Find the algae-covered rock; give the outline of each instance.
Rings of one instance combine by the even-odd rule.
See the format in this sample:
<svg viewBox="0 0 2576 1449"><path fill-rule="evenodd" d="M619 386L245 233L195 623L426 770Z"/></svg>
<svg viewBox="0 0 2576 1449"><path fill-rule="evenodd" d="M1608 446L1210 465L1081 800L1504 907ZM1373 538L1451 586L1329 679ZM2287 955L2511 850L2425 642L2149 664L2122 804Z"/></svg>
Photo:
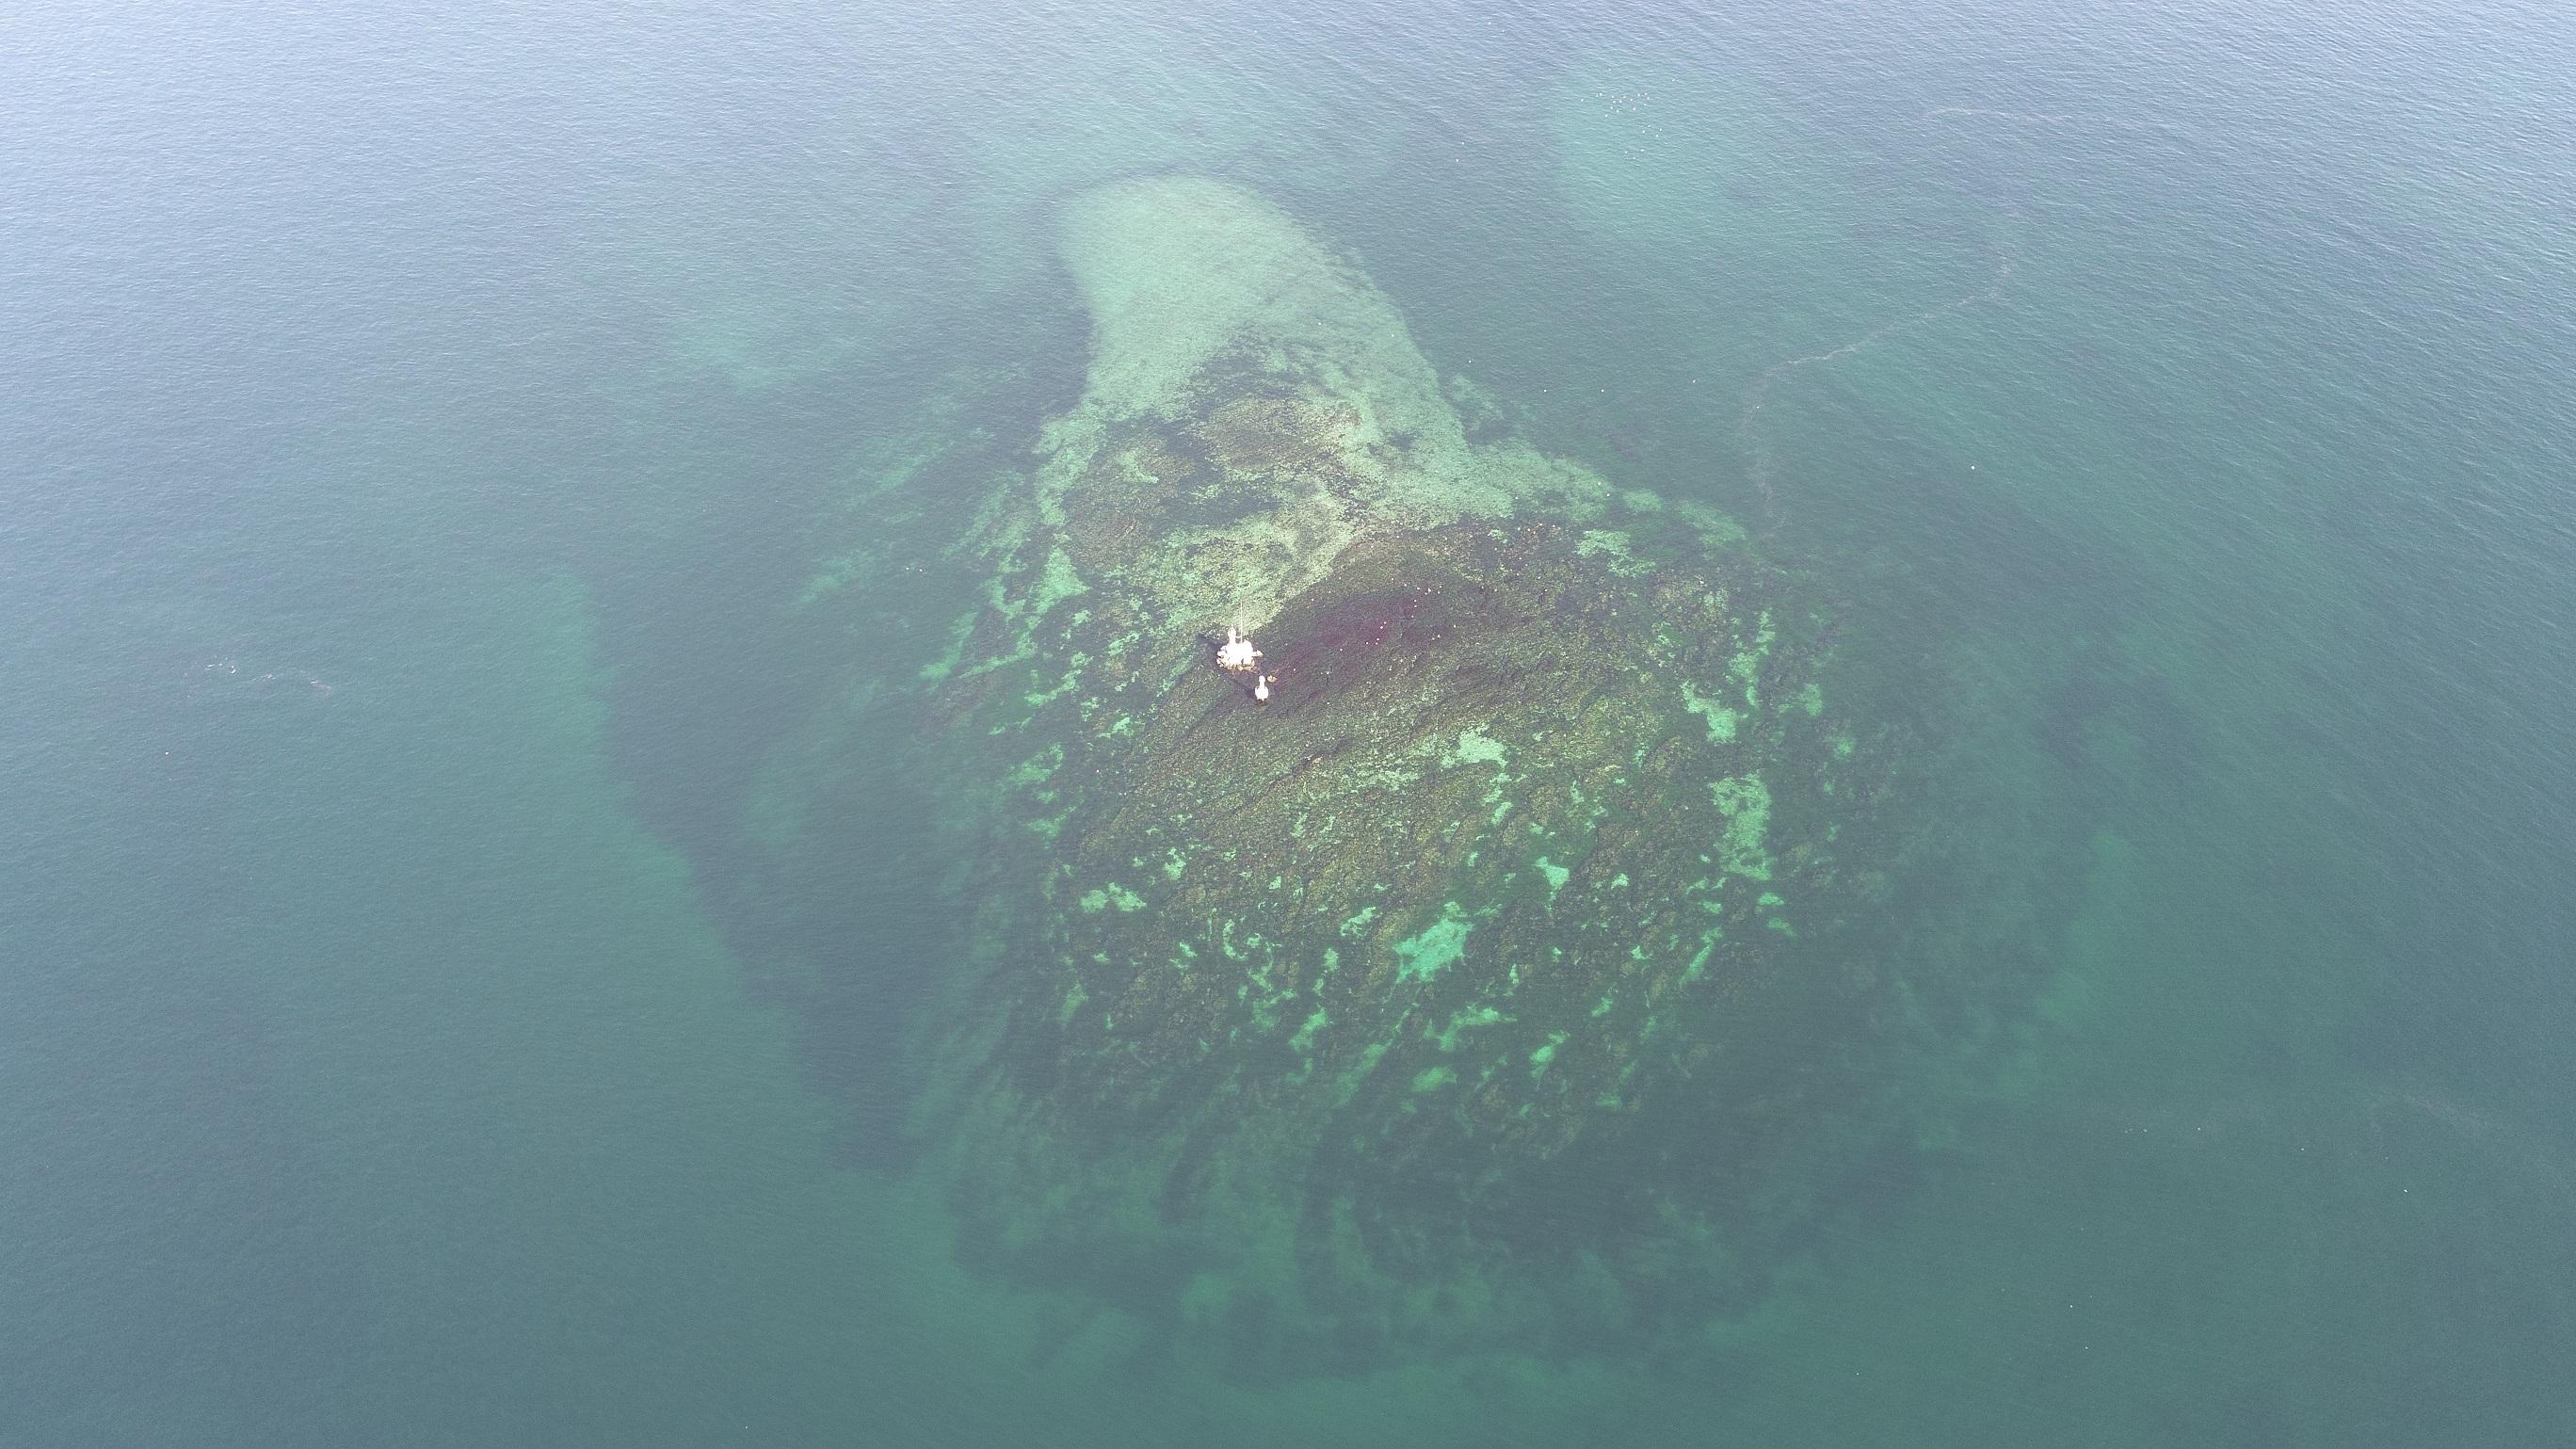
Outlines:
<svg viewBox="0 0 2576 1449"><path fill-rule="evenodd" d="M982 979L943 1037L950 1161L976 1250L1037 1272L1085 1261L1132 1285L1140 1255L1191 1266L1162 1310L1222 1318L1242 1355L1334 1348L1357 1355L1647 1324L1670 1294L1706 1308L1747 1291L1804 1190L1790 1170L1851 1131L1814 1062L1867 1006L1860 979L1816 946L1856 904L1836 852L1871 808L1867 768L1814 678L1827 626L1722 518L1610 484L1505 436L1476 441L1386 299L1264 201L1207 180L1141 180L1106 188L1069 208L1064 254L1095 319L1093 364L1081 403L1046 427L1028 483L996 499L979 526L996 582L935 690L935 729L973 760L998 822L981 889ZM1213 657L1229 625L1256 637L1272 682L1263 704Z"/></svg>

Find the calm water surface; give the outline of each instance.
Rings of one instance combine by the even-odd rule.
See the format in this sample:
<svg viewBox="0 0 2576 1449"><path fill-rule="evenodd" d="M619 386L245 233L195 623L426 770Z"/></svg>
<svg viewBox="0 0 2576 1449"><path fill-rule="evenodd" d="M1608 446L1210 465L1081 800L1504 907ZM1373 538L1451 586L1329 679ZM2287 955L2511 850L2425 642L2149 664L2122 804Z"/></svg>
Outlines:
<svg viewBox="0 0 2576 1449"><path fill-rule="evenodd" d="M2576 408L2576 27L2555 6L2288 3L2075 15L2016 5L1652 8L795 9L704 16L500 4L361 16L253 5L150 16L37 3L0 27L0 922L0 1445L1690 1443L2541 1445L2576 1440L2576 746ZM1386 290L1433 364L1502 398L1517 431L1618 481L1724 509L1831 593L1850 630L1846 688L1894 720L1928 687L1949 726L1908 748L1950 821L1889 923L1939 978L2011 926L2039 983L2010 1002L1919 1006L1940 1052L1882 1066L1925 1127L1820 1201L1763 1294L1665 1337L1223 1372L1157 1328L1171 1262L1001 1275L960 1254L907 1037L958 970L970 856L900 737L820 731L933 661L984 581L936 547L860 567L872 539L953 537L1082 383L1086 319L1053 254L1059 208L1102 181L1165 171L1213 175L1269 198Z"/></svg>

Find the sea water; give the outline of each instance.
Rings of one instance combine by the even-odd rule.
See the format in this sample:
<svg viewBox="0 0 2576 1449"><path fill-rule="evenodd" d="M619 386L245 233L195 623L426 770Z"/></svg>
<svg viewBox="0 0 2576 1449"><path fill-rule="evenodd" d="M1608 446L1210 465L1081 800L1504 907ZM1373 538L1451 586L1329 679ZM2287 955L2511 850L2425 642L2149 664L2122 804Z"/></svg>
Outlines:
<svg viewBox="0 0 2576 1449"><path fill-rule="evenodd" d="M638 13L582 6L349 15L248 6L152 17L37 4L0 23L0 606L0 1303L0 1444L1381 1443L2546 1444L2576 1431L2576 993L2565 973L2576 851L2571 211L2576 26L2539 4L2193 7L2156 13L1748 4L1722 9L1227 6ZM1564 1332L1449 1344L1242 1360L1201 1351L1192 1285L1240 1241L1060 1264L975 1250L921 1024L976 1025L983 823L918 765L949 743L922 710L993 579L963 539L1084 390L1091 324L1057 250L1066 206L1107 182L1207 176L1272 204L1386 297L1439 377L1536 449L1735 521L1842 621L1827 697L1922 784L1877 931L1912 964L1903 1055L1790 1038L1906 1112L1909 1134L1831 1176L1767 1181L1796 1223L1748 1297L1668 1305L1653 1333ZM1558 1205L1579 1232L1615 1186Z"/></svg>

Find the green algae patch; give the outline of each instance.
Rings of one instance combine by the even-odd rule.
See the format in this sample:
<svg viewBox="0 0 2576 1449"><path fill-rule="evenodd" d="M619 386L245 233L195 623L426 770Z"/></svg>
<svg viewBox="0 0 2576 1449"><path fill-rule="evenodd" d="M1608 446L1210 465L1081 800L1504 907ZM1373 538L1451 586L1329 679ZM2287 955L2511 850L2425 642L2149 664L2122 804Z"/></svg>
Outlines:
<svg viewBox="0 0 2576 1449"><path fill-rule="evenodd" d="M1007 778L1012 784L1024 787L1033 787L1042 783L1060 769L1065 757L1064 747L1058 743L1019 764Z"/></svg>
<svg viewBox="0 0 2576 1449"><path fill-rule="evenodd" d="M1435 1065L1418 1072L1412 1079L1409 1090L1417 1094L1433 1092L1456 1082L1458 1078L1454 1069L1445 1065Z"/></svg>
<svg viewBox="0 0 2576 1449"><path fill-rule="evenodd" d="M1508 1020L1498 1009L1490 1006L1474 1006L1454 1013L1445 1026L1435 1031L1427 1031L1426 1036L1443 1054L1457 1051L1463 1033L1476 1028L1489 1027Z"/></svg>
<svg viewBox="0 0 2576 1449"><path fill-rule="evenodd" d="M1453 746L1442 754L1440 764L1445 770L1463 764L1489 764L1501 767L1508 763L1508 751L1506 746L1477 729L1469 729L1460 732Z"/></svg>
<svg viewBox="0 0 2576 1449"><path fill-rule="evenodd" d="M1392 949L1398 964L1397 981L1428 981L1461 958L1472 924L1453 915L1445 915L1416 935L1396 944Z"/></svg>
<svg viewBox="0 0 2576 1449"><path fill-rule="evenodd" d="M1591 529L1582 534L1577 545L1577 555L1584 557L1599 557L1607 568L1616 573L1631 576L1650 572L1655 566L1652 562L1636 558L1632 552L1633 540L1625 530Z"/></svg>
<svg viewBox="0 0 2576 1449"><path fill-rule="evenodd" d="M1089 587L1081 577L1067 554L1060 546L1049 551L1037 579L1035 587L1020 606L1028 616L1041 617L1066 600L1087 592Z"/></svg>
<svg viewBox="0 0 2576 1449"><path fill-rule="evenodd" d="M1704 716L1710 740L1715 743L1728 743L1735 739L1741 715L1735 710L1727 707L1712 698L1700 695L1690 681L1684 680L1681 686L1686 711Z"/></svg>
<svg viewBox="0 0 2576 1449"><path fill-rule="evenodd" d="M1718 843L1721 862L1730 873L1767 882L1772 876L1771 860L1765 849L1771 802L1770 792L1759 775L1750 775L1717 781L1710 788L1715 805L1726 820L1726 832Z"/></svg>
<svg viewBox="0 0 2576 1449"><path fill-rule="evenodd" d="M1374 1041L1361 1050L1349 1067L1335 1078L1330 1102L1337 1108L1347 1105L1368 1081L1388 1050L1388 1043Z"/></svg>
<svg viewBox="0 0 2576 1449"><path fill-rule="evenodd" d="M1142 910L1148 903L1140 896L1118 883L1112 882L1082 893L1076 904L1086 913L1098 913L1114 905L1121 913Z"/></svg>
<svg viewBox="0 0 2576 1449"><path fill-rule="evenodd" d="M937 683L951 676L961 663L978 621L978 615L968 614L956 620L952 625L942 653L921 667L917 677L925 683Z"/></svg>
<svg viewBox="0 0 2576 1449"><path fill-rule="evenodd" d="M1571 868L1554 864L1544 855L1535 861L1535 867L1548 884L1548 897L1551 905L1571 877Z"/></svg>

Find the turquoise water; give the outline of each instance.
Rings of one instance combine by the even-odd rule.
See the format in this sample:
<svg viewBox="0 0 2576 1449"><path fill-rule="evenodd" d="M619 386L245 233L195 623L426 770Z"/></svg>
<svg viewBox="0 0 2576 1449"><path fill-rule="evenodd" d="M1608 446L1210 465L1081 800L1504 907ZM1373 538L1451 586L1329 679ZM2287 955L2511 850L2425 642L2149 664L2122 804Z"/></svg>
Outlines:
<svg viewBox="0 0 2576 1449"><path fill-rule="evenodd" d="M489 8L366 23L250 9L147 21L42 6L1 24L0 448L14 505L0 521L0 852L0 1444L1309 1443L2556 1444L2576 1432L2576 991L2566 976L2575 819L2576 447L2564 371L2576 351L2576 27L2543 6L2092 14L1912 6L1494 18L1463 10L677 15ZM1384 290L1430 363L1493 396L1516 433L1628 486L1724 509L1830 600L1845 633L1828 692L1882 728L1920 793L1877 941L1920 984L1902 1055L1810 1042L1817 1071L1907 1105L1909 1137L1824 1181L1753 1300L1680 1306L1665 1330L1448 1349L1237 1364L1191 1343L1187 1257L997 1266L962 1236L918 1032L956 1015L982 850L907 699L987 580L950 542L1083 385L1087 319L1055 256L1061 208L1104 181L1169 171L1210 175L1265 197Z"/></svg>

